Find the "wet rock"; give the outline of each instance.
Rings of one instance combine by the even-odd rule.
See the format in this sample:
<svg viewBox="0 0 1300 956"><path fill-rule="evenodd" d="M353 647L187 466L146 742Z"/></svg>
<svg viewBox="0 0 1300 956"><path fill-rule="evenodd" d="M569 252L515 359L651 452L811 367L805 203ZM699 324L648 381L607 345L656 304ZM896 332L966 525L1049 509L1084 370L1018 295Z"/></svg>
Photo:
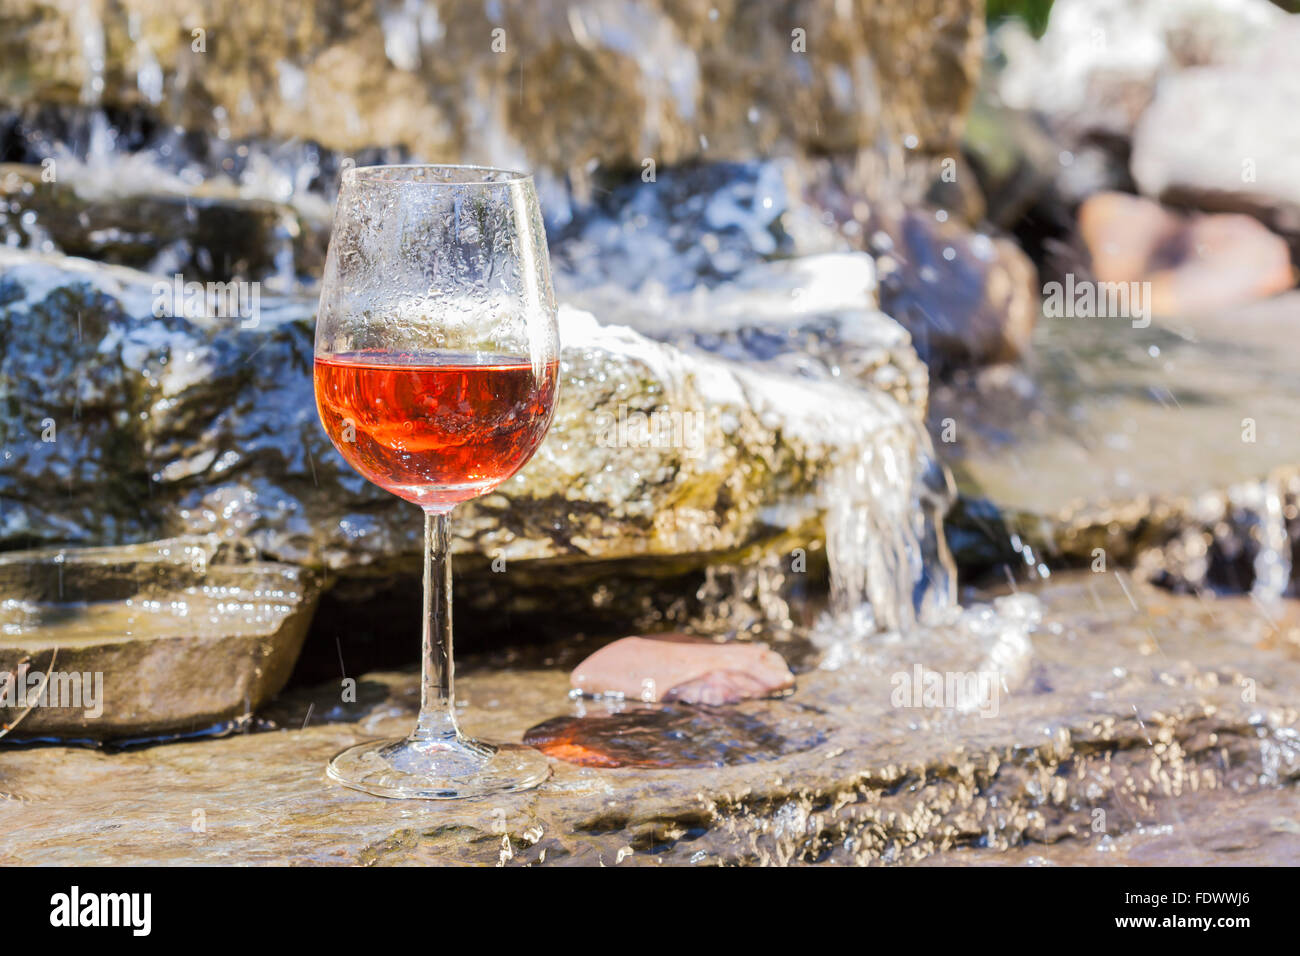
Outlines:
<svg viewBox="0 0 1300 956"><path fill-rule="evenodd" d="M770 694L793 686L794 678L782 657L764 645L738 642L720 643L693 640L685 635L625 638L605 646L581 662L570 675L572 688L588 695L625 697L650 702L663 700L718 705Z"/></svg>
<svg viewBox="0 0 1300 956"><path fill-rule="evenodd" d="M360 479L330 446L316 420L310 373L312 300L264 295L255 323L240 317L155 317L152 277L71 259L0 250L0 299L6 314L0 375L9 402L4 420L5 455L0 473L0 542L6 544L127 542L180 534L216 534L224 541L245 541L264 558L358 574L417 568L420 525L409 508ZM455 551L480 557L479 574L498 558L517 573L533 559L577 569L616 558L638 562L631 573L677 573L783 546L818 547L841 513L873 523L866 553L900 571L896 587L883 570L872 576L882 614L891 618L911 604L913 525L910 504L926 447L917 409L901 405L894 394L780 376L672 348L566 308L561 316L562 380L557 411L547 440L526 469L494 493L457 512ZM837 549L831 567L865 559L856 544ZM863 320L888 327L889 321L876 313Z"/></svg>
<svg viewBox="0 0 1300 956"><path fill-rule="evenodd" d="M183 273L188 281L272 280L288 286L301 276L318 274L323 265L329 225L329 209L322 201L306 212L266 200L241 196L236 189L209 185L198 189L180 186L173 193L155 185L152 191L138 192L119 187L106 192L96 184L79 193L75 172L65 163L63 178L46 183L41 167L0 164L0 242L155 271L162 274Z"/></svg>
<svg viewBox="0 0 1300 956"><path fill-rule="evenodd" d="M799 194L805 173L789 161L766 160L746 163L706 163L657 171L653 181L619 178L595 194L593 201L570 213L572 220L556 231L550 247L561 293L607 285L654 294L675 294L718 283L769 258L806 252L792 233L794 219L810 215Z"/></svg>
<svg viewBox="0 0 1300 956"><path fill-rule="evenodd" d="M908 330L919 353L932 368L944 371L960 365L993 363L1014 360L1026 353L1041 308L1036 270L1026 255L1010 240L971 231L949 220L943 211L908 209L877 213L866 228L880 275L880 306Z"/></svg>
<svg viewBox="0 0 1300 956"><path fill-rule="evenodd" d="M916 355L906 330L879 311L875 265L870 256L860 251L823 254L751 265L720 286L699 285L677 294L657 287L633 292L613 282L568 291L567 299L610 322L628 326L649 337L682 348L796 377L851 382L867 389L891 394L905 407L920 413L924 408L929 373Z"/></svg>
<svg viewBox="0 0 1300 956"><path fill-rule="evenodd" d="M183 2L161 17L143 0L66 8L39 0L7 0L0 8L0 88L10 102L43 104L97 102L118 111L144 111L160 125L234 138L307 139L344 151L402 144L427 161L493 160L585 176L591 165L641 170L644 159L673 165L706 155L739 159L774 153L848 151L913 135L920 150L938 152L954 144L977 69L983 25L980 7L971 0L926 0L920 4L801 1L778 12L746 5L711 7L651 0L618 6L590 3L539 10L523 4L388 4L379 10L355 0L296 1L270 8Z"/></svg>
<svg viewBox="0 0 1300 956"><path fill-rule="evenodd" d="M1300 358L1293 333L1297 294L1292 292L1233 309L1163 320L1140 329L1128 318L1044 318L1026 369L1000 371L940 385L932 395L930 420L939 453L954 471L961 501L947 523L954 552L963 568L1041 575L1063 564L1107 569L1137 566L1158 577L1160 563L1167 560L1169 584L1184 581L1197 588L1253 589L1258 578L1261 594L1279 594L1292 574L1291 543L1300 537L1290 522L1293 476L1300 461L1300 443L1289 423L1300 394L1296 386Z"/></svg>
<svg viewBox="0 0 1300 956"><path fill-rule="evenodd" d="M1150 200L1116 193L1101 193L1085 201L1079 209L1079 232L1089 251L1093 275L1100 282L1150 282L1150 307L1156 315L1175 316L1218 311L1286 290L1295 284L1287 244L1249 216L1220 214L1184 217Z"/></svg>
<svg viewBox="0 0 1300 956"><path fill-rule="evenodd" d="M1016 618L1009 605L973 619L968 627L864 643L860 665L808 671L788 700L745 702L732 709L765 731L715 724L705 750L717 764L715 745L732 741L731 760L704 768L606 768L554 761L554 778L540 789L490 800L400 807L328 784L321 767L337 750L360 739L408 730L420 692L416 674L362 674L355 703L341 702L337 681L286 696L262 715L286 730L108 754L45 746L6 754L0 858L9 863L405 863L695 865L916 862L963 846L987 861L1034 846L1052 852L1099 838L1092 828L1101 810L1110 839L1119 840L1151 821L1213 815L1293 782L1300 771L1293 689L1300 677L1293 616L1266 621L1248 599L1198 600L1129 583L1128 596L1115 575L1083 575L1039 590L1043 619L1032 632L1033 652L1025 678L1008 679L995 712L916 704L898 688L918 663L934 673L999 671L997 634ZM531 726L565 715L567 676L562 670L496 672L472 669L462 679L465 727L473 733L518 740ZM624 724L639 727L646 743L673 748L670 726L635 714ZM195 807L204 810L206 832L190 831ZM1247 680L1255 681L1253 701L1242 699ZM668 714L698 714L677 704Z"/></svg>
<svg viewBox="0 0 1300 956"><path fill-rule="evenodd" d="M3 423L4 455L0 476L0 520L4 545L134 543L191 532L174 496L193 474L219 476L249 459L309 463L301 441L279 439L280 426L291 437L309 421L310 393L305 376L310 350L310 303L266 297L255 320L241 316L155 317L157 278L118 267L98 266L83 260L0 250L0 302L4 312L0 384L10 403ZM287 416L276 423L254 413L259 406ZM244 386L251 388L242 405L235 391ZM299 388L290 380L296 368Z"/></svg>
<svg viewBox="0 0 1300 956"><path fill-rule="evenodd" d="M1295 819L1296 792L1293 784L1245 793L1214 791L1186 794L1170 806L1154 808L1142 821L1142 826L1118 834L1087 829L1053 844L1031 843L995 855L964 847L929 857L920 863L925 866L1151 866L1207 867L1300 866L1300 834Z"/></svg>
<svg viewBox="0 0 1300 956"><path fill-rule="evenodd" d="M812 714L802 714L803 731L788 737L777 733L760 717L740 709L667 705L659 708L642 707L611 714L555 718L527 730L523 741L558 760L586 767L658 769L721 767L770 759L812 748L824 741L824 733ZM796 726L801 722L797 716L790 724Z"/></svg>
<svg viewBox="0 0 1300 956"><path fill-rule="evenodd" d="M0 554L0 680L8 683L5 696L3 736L10 740L119 740L220 732L246 721L287 682L314 611L319 590L317 577L301 568L265 562L219 562L216 539L170 539L141 545L88 549L52 549Z"/></svg>
<svg viewBox="0 0 1300 956"><path fill-rule="evenodd" d="M1285 19L1250 57L1229 63L1186 70L1164 80L1133 134L1132 172L1141 190L1149 196L1211 210L1244 212L1259 216L1275 230L1300 243L1300 140L1292 120L1293 106L1300 93L1300 81L1294 67L1300 52L1300 16Z"/></svg>
<svg viewBox="0 0 1300 956"><path fill-rule="evenodd" d="M1039 309L1036 274L1030 261L1011 241L971 230L942 210L856 200L843 188L824 181L830 170L766 165L748 169L732 186L709 188L698 170L679 185L636 188L620 199L618 219L601 218L587 222L575 236L558 242L561 262L583 264L560 273L557 282L564 297L612 322L624 323L653 338L811 377L828 371L879 388L893 371L874 377L886 355L897 353L896 336L881 335L880 309L899 320L928 364L937 370L1013 359L1024 352ZM684 202L666 199L691 184ZM804 254L771 262L772 257L797 250ZM920 385L918 374L896 382Z"/></svg>
<svg viewBox="0 0 1300 956"><path fill-rule="evenodd" d="M797 311L811 314L814 302L832 300L838 309L852 308L851 287L859 284L870 305L894 316L911 334L914 343L932 371L1002 361L1021 353L1037 315L1037 282L1031 262L1012 241L971 227L958 211L928 206L904 182L882 191L877 180L832 159L786 167L784 194L774 188L758 193L782 211L772 222L778 245L761 250L751 242L731 275L719 306L729 315L739 311L731 296L736 290L751 293L741 300L758 315L771 314L773 304L760 301L763 287L770 287L774 296L808 299ZM669 318L668 328L694 323L714 331L721 323L708 320L709 292L687 282L682 289L653 283L637 289L652 302L692 288L696 303L672 301L672 309L692 315L692 319ZM800 262L787 266L764 260L787 251ZM858 262L862 250L870 254L875 264L869 276ZM595 281L578 288L579 297L603 289ZM801 329L794 338L807 338Z"/></svg>

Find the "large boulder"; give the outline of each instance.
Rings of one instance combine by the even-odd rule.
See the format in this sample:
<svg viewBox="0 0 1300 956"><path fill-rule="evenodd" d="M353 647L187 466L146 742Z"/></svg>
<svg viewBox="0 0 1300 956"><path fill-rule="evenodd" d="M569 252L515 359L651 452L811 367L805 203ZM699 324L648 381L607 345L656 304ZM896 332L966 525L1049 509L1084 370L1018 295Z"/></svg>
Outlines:
<svg viewBox="0 0 1300 956"><path fill-rule="evenodd" d="M799 0L775 10L763 5L689 4L652 0L623 4L481 4L477 0L375 5L359 0L297 0L276 4L141 0L65 4L39 0L0 2L0 99L14 105L90 104L151 115L164 128L176 126L222 138L304 139L347 152L378 146L404 146L427 161L518 163L582 176L595 165L639 169L647 158L666 165L702 157L743 158L780 152L848 151L906 138L921 152L938 153L954 146L978 71L984 20L976 0L853 0Z"/></svg>
<svg viewBox="0 0 1300 956"><path fill-rule="evenodd" d="M0 546L127 543L174 535L205 534L249 546L261 557L351 575L419 566L419 513L361 479L331 447L317 421L311 378L313 301L264 294L257 318L155 316L155 278L123 268L7 250L0 252L4 460L0 464ZM549 436L529 466L495 492L457 511L455 551L484 558L583 567L616 558L689 568L779 547L829 550L832 568L849 600L870 595L880 621L910 616L914 584L934 570L922 560L937 534L922 509L928 442L919 424L924 394L902 330L867 306L856 319L895 344L878 358L907 357L889 389L803 379L679 350L565 306L561 312L562 367L559 404Z"/></svg>

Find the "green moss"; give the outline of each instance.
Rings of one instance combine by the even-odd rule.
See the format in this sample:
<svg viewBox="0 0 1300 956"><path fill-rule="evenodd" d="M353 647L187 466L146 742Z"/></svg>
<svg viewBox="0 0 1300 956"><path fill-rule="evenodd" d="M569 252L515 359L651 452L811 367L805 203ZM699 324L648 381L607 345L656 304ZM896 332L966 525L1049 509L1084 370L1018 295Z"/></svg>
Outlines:
<svg viewBox="0 0 1300 956"><path fill-rule="evenodd" d="M1035 36L1041 36L1046 28L1053 0L987 0L986 9L987 19L991 25L1013 17L1023 20Z"/></svg>

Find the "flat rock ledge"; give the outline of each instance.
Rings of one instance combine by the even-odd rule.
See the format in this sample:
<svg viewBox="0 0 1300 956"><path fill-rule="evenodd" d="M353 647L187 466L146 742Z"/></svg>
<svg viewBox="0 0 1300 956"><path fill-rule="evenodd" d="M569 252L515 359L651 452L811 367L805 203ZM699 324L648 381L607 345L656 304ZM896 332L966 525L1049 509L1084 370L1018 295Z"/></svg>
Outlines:
<svg viewBox="0 0 1300 956"><path fill-rule="evenodd" d="M0 685L14 693L3 697L1 737L11 740L140 740L238 727L285 686L298 657L319 597L319 575L297 566L255 561L216 563L220 541L210 536L119 547L0 552Z"/></svg>
<svg viewBox="0 0 1300 956"><path fill-rule="evenodd" d="M555 762L552 781L529 793L459 803L386 802L330 785L322 772L329 755L361 738L406 730L418 690L414 674L369 675L359 680L357 704L340 705L335 685L288 695L264 715L283 730L118 752L46 747L7 751L0 763L0 862L30 864L698 864L909 863L954 850L983 861L1054 844L1071 846L1123 836L1188 799L1237 807L1244 793L1291 794L1300 771L1300 715L1286 691L1300 679L1300 610L1288 603L1267 623L1247 600L1179 597L1110 575L1079 574L1039 588L1044 617L1031 634L1033 653L1008 681L995 715L891 706L894 675L920 665L937 671L976 670L993 646L934 629L894 642L878 638L857 648L857 664L802 673L792 697L738 705L777 732L821 741L777 758L708 769L671 770L593 769ZM567 675L558 671L471 672L460 685L471 732L517 741L529 726L584 705L566 699Z"/></svg>

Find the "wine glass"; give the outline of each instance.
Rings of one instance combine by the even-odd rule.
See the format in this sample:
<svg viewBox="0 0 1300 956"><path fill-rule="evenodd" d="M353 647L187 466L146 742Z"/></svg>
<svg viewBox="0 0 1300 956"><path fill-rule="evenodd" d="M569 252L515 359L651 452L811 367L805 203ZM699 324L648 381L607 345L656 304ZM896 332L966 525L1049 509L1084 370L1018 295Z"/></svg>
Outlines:
<svg viewBox="0 0 1300 956"><path fill-rule="evenodd" d="M476 741L461 733L454 713L449 512L458 503L492 491L529 461L550 426L557 389L558 335L546 240L531 175L477 166L393 165L345 169L325 265L315 340L314 381L318 412L333 444L362 477L425 510L421 705L416 727L408 737L362 743L341 752L328 765L328 777L346 786L387 797L436 799L479 796L534 787L550 775L548 760L532 747Z"/></svg>

